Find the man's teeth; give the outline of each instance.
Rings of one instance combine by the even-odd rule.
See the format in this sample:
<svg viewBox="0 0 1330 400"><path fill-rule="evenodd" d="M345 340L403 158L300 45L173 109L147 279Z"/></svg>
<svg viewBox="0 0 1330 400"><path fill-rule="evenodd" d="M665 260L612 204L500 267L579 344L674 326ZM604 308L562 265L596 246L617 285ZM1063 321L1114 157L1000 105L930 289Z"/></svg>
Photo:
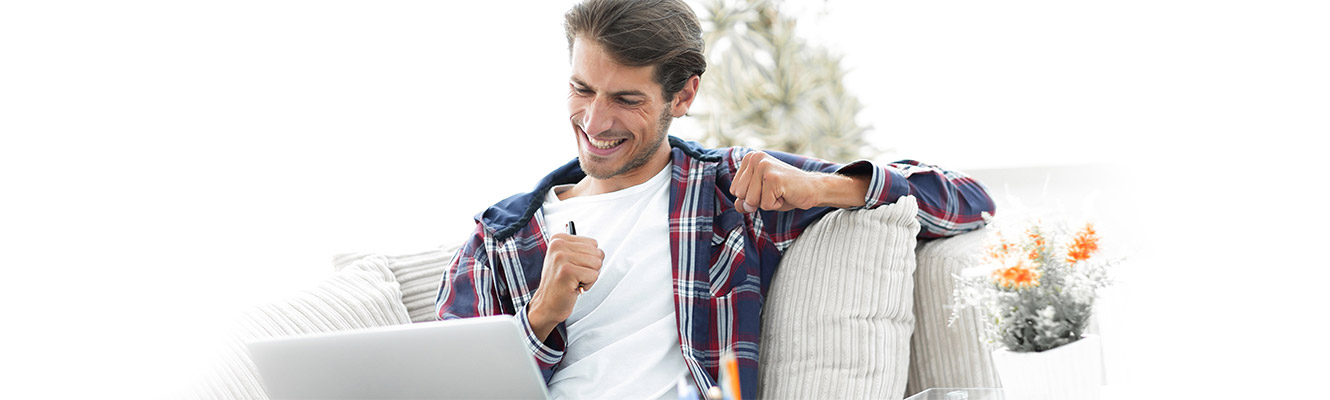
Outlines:
<svg viewBox="0 0 1330 400"><path fill-rule="evenodd" d="M611 141L601 141L593 139L588 137L590 143L594 146L601 149L608 149L613 147L617 145L627 139L622 139Z"/></svg>

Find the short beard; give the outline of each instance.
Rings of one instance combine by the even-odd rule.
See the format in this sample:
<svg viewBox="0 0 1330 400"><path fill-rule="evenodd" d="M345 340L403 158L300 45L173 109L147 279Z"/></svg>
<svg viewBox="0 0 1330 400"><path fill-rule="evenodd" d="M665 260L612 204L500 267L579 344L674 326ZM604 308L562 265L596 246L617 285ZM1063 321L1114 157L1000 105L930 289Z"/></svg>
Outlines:
<svg viewBox="0 0 1330 400"><path fill-rule="evenodd" d="M666 141L667 131L672 121L672 117L668 105L663 111L658 121L658 137L640 151L634 154L624 166L609 174L601 174L596 171L587 168L585 161L579 161L584 172L593 178L603 180L615 177L641 167L648 163L653 155L657 152L662 144Z"/></svg>

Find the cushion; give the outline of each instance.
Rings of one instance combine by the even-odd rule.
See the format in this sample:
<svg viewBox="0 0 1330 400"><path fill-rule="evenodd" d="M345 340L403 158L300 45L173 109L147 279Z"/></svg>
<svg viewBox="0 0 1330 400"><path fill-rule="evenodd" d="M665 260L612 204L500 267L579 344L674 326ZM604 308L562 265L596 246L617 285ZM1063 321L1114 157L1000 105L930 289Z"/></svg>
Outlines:
<svg viewBox="0 0 1330 400"><path fill-rule="evenodd" d="M949 238L934 240L921 245L917 252L918 266L915 276L916 299L914 313L916 319L915 334L911 344L909 380L907 390L910 395L934 387L1000 387L989 351L980 338L981 321L973 310L964 311L955 323L948 326L953 301L954 275L980 261L987 238L992 234L990 229L982 229Z"/></svg>
<svg viewBox="0 0 1330 400"><path fill-rule="evenodd" d="M912 312L916 237L920 227L916 217L918 210L914 197L906 196L893 204L869 210L835 210L806 229L787 251L774 276L763 311L759 373L760 377L759 398L901 398L905 389L910 338L914 327Z"/></svg>
<svg viewBox="0 0 1330 400"><path fill-rule="evenodd" d="M334 258L334 269L338 270L367 257L383 257L395 280L400 284L402 295L401 300L404 304L412 322L435 321L435 301L445 273L459 247L458 245L449 246L425 251L392 255L378 255L371 253L352 253L339 255Z"/></svg>
<svg viewBox="0 0 1330 400"><path fill-rule="evenodd" d="M270 303L260 305L243 313L221 349L220 359L214 364L211 372L201 380L191 398L208 399L267 399L245 343L255 339L404 324L411 322L402 303L399 287L388 267L388 261L384 256L362 258L319 282L315 286Z"/></svg>

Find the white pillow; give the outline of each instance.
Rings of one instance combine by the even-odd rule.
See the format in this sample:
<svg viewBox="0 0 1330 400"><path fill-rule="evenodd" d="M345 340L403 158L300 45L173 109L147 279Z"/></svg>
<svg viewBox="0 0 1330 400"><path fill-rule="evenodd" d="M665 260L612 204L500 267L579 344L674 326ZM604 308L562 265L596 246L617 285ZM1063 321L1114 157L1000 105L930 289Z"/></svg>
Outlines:
<svg viewBox="0 0 1330 400"><path fill-rule="evenodd" d="M368 257L376 256L386 258L388 267L401 288L402 296L401 300L413 322L432 321L436 320L435 311L435 302L443 276L459 247L455 245L418 252L396 255L378 255L371 253L355 253L338 255L334 259L334 270L339 270L356 261Z"/></svg>
<svg viewBox="0 0 1330 400"><path fill-rule="evenodd" d="M901 398L904 393L908 367L910 338L914 325L912 306L916 237L919 227L915 198L906 196L893 204L870 210L835 210L810 226L787 251L774 277L763 311L759 370L760 382L758 398Z"/></svg>
<svg viewBox="0 0 1330 400"><path fill-rule="evenodd" d="M267 399L245 343L255 339L403 324L411 322L401 301L401 293L384 256L364 257L316 284L316 286L293 294L287 298L258 306L242 315L233 331L229 333L217 363L189 397L201 399Z"/></svg>

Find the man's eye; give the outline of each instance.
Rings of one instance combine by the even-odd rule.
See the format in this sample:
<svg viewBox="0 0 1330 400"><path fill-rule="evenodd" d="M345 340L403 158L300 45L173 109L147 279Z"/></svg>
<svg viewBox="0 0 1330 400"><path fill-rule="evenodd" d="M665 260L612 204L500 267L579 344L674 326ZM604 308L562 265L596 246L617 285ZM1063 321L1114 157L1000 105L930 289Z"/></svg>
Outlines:
<svg viewBox="0 0 1330 400"><path fill-rule="evenodd" d="M643 102L639 100L619 99L619 103L630 106L634 106L638 105L642 103Z"/></svg>
<svg viewBox="0 0 1330 400"><path fill-rule="evenodd" d="M583 88L573 87L573 89L577 94L582 95L588 95L592 93L591 90Z"/></svg>

